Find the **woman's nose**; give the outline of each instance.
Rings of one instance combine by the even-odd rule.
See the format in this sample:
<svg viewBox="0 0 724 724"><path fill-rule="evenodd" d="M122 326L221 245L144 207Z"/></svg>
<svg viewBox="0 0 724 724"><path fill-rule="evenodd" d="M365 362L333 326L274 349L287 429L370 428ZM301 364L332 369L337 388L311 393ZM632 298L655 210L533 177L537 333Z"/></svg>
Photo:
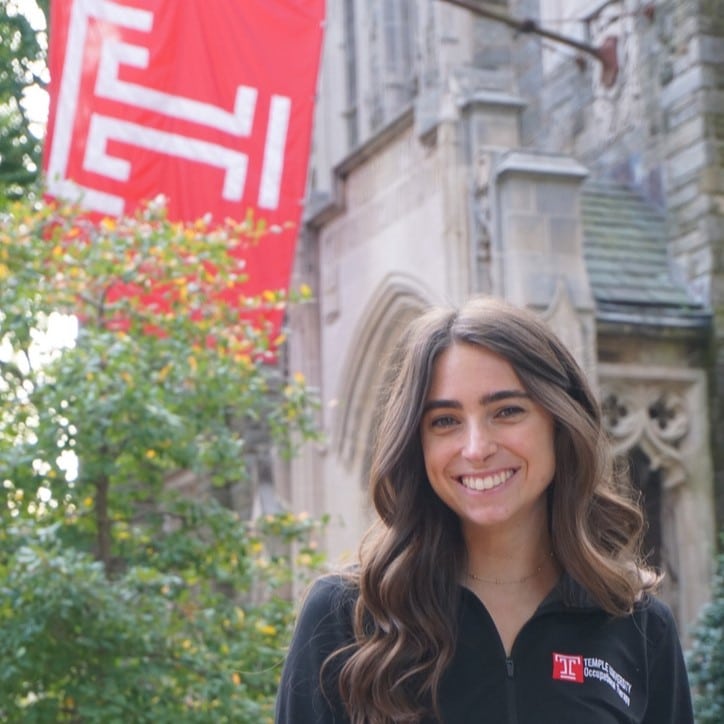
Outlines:
<svg viewBox="0 0 724 724"><path fill-rule="evenodd" d="M490 432L483 426L471 425L466 434L462 454L466 459L475 460L484 459L494 452L497 446Z"/></svg>

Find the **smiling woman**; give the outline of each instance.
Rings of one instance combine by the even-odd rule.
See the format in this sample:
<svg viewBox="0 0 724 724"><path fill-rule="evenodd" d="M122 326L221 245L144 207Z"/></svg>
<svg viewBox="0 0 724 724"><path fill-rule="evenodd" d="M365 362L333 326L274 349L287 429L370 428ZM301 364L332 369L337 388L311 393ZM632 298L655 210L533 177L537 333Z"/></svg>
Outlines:
<svg viewBox="0 0 724 724"><path fill-rule="evenodd" d="M488 553L495 547L485 541L514 538L510 545L517 549L530 540L530 557L536 559L551 547L547 523L547 506L544 494L554 475L554 426L552 416L529 396L509 363L497 354L471 344L453 344L441 353L435 364L421 425L421 439L427 477L434 492L458 517L473 571L485 569L487 578L503 579L520 577L524 573L510 570L511 561L498 557L491 559ZM533 561L521 559L524 568L531 568Z"/></svg>
<svg viewBox="0 0 724 724"><path fill-rule="evenodd" d="M359 565L316 582L305 600L283 674L277 702L277 724L423 722L521 724L559 721L654 724L691 724L693 720L687 677L672 614L653 594L659 575L643 566L639 554L643 517L624 480L616 478L597 402L578 364L552 332L533 314L488 298L475 298L459 309L434 308L412 323L392 358L385 407L379 423L370 479L371 495L380 518L361 547Z"/></svg>

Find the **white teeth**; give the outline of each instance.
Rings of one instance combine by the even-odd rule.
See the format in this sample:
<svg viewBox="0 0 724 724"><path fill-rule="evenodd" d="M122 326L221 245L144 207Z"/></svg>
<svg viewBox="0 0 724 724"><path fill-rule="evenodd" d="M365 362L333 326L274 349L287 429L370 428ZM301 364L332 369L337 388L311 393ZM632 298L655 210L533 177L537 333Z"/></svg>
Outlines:
<svg viewBox="0 0 724 724"><path fill-rule="evenodd" d="M514 470L508 470L484 477L468 476L461 476L461 483L467 488L479 491L485 490L489 490L500 485L510 478L514 474Z"/></svg>

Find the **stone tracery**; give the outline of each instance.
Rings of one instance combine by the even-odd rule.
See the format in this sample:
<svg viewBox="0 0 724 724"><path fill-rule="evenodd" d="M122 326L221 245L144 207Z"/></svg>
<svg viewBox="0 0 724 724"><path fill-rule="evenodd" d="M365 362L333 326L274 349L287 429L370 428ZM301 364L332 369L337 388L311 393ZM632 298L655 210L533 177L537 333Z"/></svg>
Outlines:
<svg viewBox="0 0 724 724"><path fill-rule="evenodd" d="M650 460L651 469L661 471L664 488L671 488L685 482L687 474L682 458L681 447L690 429L690 414L683 389L672 386L667 387L660 385L639 382L635 384L614 384L603 389L602 406L605 427L611 436L617 453L623 455L638 445Z"/></svg>

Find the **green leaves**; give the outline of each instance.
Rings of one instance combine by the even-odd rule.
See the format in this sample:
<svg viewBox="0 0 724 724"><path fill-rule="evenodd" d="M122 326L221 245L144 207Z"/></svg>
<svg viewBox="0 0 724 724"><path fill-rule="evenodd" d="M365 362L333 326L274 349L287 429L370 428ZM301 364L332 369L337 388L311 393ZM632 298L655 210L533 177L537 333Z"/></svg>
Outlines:
<svg viewBox="0 0 724 724"><path fill-rule="evenodd" d="M40 167L41 147L41 132L33 127L33 118L27 107L26 93L28 89L45 87L47 38L45 32L36 30L24 14L18 11L18 5L10 0L0 0L0 208L6 205L7 201L21 197L37 179ZM40 7L47 13L47 2L41 2Z"/></svg>
<svg viewBox="0 0 724 724"><path fill-rule="evenodd" d="M713 579L711 603L703 608L693 632L693 645L688 654L687 667L694 694L695 710L699 724L716 724L724 720L724 555L720 554L717 559L717 570Z"/></svg>
<svg viewBox="0 0 724 724"><path fill-rule="evenodd" d="M184 518L183 536L171 534L166 544L145 552L146 562L131 565L124 575L107 581L102 566L87 554L61 544L54 531L28 532L2 568L3 579L0 609L0 653L5 663L0 672L0 716L4 721L183 722L230 721L255 723L271 720L277 680L293 618L290 603L279 595L277 585L265 590L273 574L290 581L288 560L260 557L244 551L243 540L262 540L220 508L199 518L216 531L195 542L199 529L186 527L190 519ZM228 582L235 584L236 594L231 597L212 585L209 567L225 568ZM181 573L166 573L171 555ZM264 549L279 543L265 536ZM184 536L191 546L183 551ZM291 521L280 519L282 528Z"/></svg>
<svg viewBox="0 0 724 724"><path fill-rule="evenodd" d="M266 226L250 214L244 221L176 223L167 220L162 200L153 201L133 217L92 221L71 206L36 201L14 204L0 219L0 588L0 656L9 663L0 673L0 720L31 722L271 722L274 694L294 616L288 590L323 563L315 544L322 523L288 513L248 521L258 486L275 455L290 455L300 443L315 436L316 401L300 373L288 374L274 362L284 338L261 322L268 311L281 314L290 300L309 298L308 288L291 295L274 290L247 297L245 272L235 253L243 245L265 243ZM48 344L60 312L79 316L79 333L59 347ZM220 503L236 500L234 510Z"/></svg>

